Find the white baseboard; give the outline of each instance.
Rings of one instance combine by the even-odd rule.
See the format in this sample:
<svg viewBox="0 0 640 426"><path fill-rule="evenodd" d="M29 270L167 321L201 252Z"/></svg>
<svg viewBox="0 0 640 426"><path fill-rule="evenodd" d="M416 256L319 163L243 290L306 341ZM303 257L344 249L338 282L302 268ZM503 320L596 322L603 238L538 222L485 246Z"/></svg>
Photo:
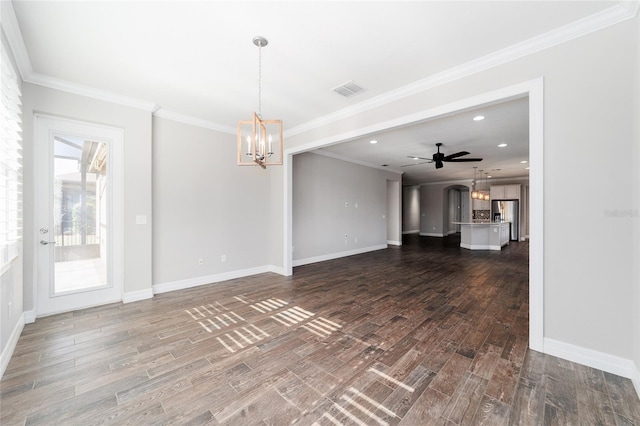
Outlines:
<svg viewBox="0 0 640 426"><path fill-rule="evenodd" d="M170 282L154 284L153 287L153 293L156 294L195 287L208 284L264 273L268 272L272 272L284 275L284 269L271 265L233 271L213 275L198 277Z"/></svg>
<svg viewBox="0 0 640 426"><path fill-rule="evenodd" d="M269 265L268 268L269 268L269 272L272 272L283 276L287 276L283 267L279 267L274 265Z"/></svg>
<svg viewBox="0 0 640 426"><path fill-rule="evenodd" d="M2 378L12 356L20 336L24 327L25 323L24 312L18 320L10 336L4 349L0 355L0 378Z"/></svg>
<svg viewBox="0 0 640 426"><path fill-rule="evenodd" d="M544 338L543 345L545 353L551 355L594 368L613 374L630 379L633 383L638 396L640 397L640 372L638 368L632 360L581 347L549 338Z"/></svg>
<svg viewBox="0 0 640 426"><path fill-rule="evenodd" d="M308 264L321 262L354 255L375 251L388 248L386 243L381 245L372 246L356 249L350 250L342 252L334 253L318 256L302 259L293 260L292 264L294 267Z"/></svg>
<svg viewBox="0 0 640 426"><path fill-rule="evenodd" d="M407 231L403 231L402 233L403 235L406 234L415 234L421 232L418 230L411 230Z"/></svg>
<svg viewBox="0 0 640 426"><path fill-rule="evenodd" d="M122 300L124 304L153 298L154 293L152 288L148 289L140 290L131 292L127 292L123 293Z"/></svg>
<svg viewBox="0 0 640 426"><path fill-rule="evenodd" d="M31 311L26 311L23 313L24 319L25 324L30 324L35 322L36 318L35 310L29 310Z"/></svg>
<svg viewBox="0 0 640 426"><path fill-rule="evenodd" d="M498 251L502 249L501 246L496 245L480 244L472 244L462 243L461 242L460 247L471 250L493 250Z"/></svg>
<svg viewBox="0 0 640 426"><path fill-rule="evenodd" d="M401 246L402 244L402 242L400 241L391 240L387 240L387 245Z"/></svg>
<svg viewBox="0 0 640 426"><path fill-rule="evenodd" d="M419 235L422 236L439 237L444 237L444 234L440 233L426 233L420 232Z"/></svg>

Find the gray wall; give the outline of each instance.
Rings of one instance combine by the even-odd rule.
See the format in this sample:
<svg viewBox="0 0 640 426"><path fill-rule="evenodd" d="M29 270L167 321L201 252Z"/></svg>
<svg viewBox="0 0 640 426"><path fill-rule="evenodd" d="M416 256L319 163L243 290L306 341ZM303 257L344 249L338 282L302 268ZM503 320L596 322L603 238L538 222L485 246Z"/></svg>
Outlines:
<svg viewBox="0 0 640 426"><path fill-rule="evenodd" d="M271 187L270 172L276 168L240 167L236 165L236 136L156 117L153 121L153 207L154 214L153 237L153 284L157 285L210 276L269 265L272 260L268 246L270 227L274 222L271 212ZM201 257L204 264L198 264ZM226 262L221 261L224 254Z"/></svg>
<svg viewBox="0 0 640 426"><path fill-rule="evenodd" d="M122 106L36 85L25 83L23 87L24 198L24 249L25 257L24 280L24 307L26 312L34 308L34 297L32 284L35 280L34 247L36 225L34 221L34 179L33 118L35 112L117 127L124 129L124 198L123 202L124 250L123 293L130 293L151 290L152 278L152 154L151 112ZM147 215L148 225L136 225L135 215Z"/></svg>
<svg viewBox="0 0 640 426"><path fill-rule="evenodd" d="M394 245L402 245L401 219L402 211L401 182L401 179L399 175L392 180L387 180L387 212L386 216L387 226L387 243Z"/></svg>
<svg viewBox="0 0 640 426"><path fill-rule="evenodd" d="M354 252L386 247L387 243L387 180L400 180L400 175L379 170L312 153L304 153L293 156L293 254L294 266L326 258L331 258Z"/></svg>
<svg viewBox="0 0 640 426"><path fill-rule="evenodd" d="M623 209L638 209L637 195L639 183L635 171L639 164L637 118L640 114L636 100L638 95L638 17L526 56L423 91L288 138L288 147L300 146L405 116L538 78L544 77L544 292L544 334L547 338L635 361L640 366L640 326L636 312L640 309L639 290L637 217L607 217L604 210ZM439 224L421 223L421 231L431 228ZM601 195L594 200L593 193Z"/></svg>
<svg viewBox="0 0 640 426"><path fill-rule="evenodd" d="M403 233L417 233L420 229L420 191L419 186L403 186L403 229Z"/></svg>

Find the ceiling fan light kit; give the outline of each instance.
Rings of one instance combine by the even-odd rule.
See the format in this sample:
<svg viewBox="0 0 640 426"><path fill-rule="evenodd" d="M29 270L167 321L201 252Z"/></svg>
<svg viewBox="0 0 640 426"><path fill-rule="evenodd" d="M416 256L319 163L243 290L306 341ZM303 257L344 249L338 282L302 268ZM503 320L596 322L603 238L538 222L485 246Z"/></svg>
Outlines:
<svg viewBox="0 0 640 426"><path fill-rule="evenodd" d="M283 161L283 151L282 120L266 120L262 118L261 109L262 100L261 95L261 79L262 47L266 46L268 42L266 38L259 36L253 37L253 44L259 48L258 97L258 113L254 112L252 120L241 120L238 122L237 135L237 165L258 165L264 169L268 166L275 165L282 165Z"/></svg>

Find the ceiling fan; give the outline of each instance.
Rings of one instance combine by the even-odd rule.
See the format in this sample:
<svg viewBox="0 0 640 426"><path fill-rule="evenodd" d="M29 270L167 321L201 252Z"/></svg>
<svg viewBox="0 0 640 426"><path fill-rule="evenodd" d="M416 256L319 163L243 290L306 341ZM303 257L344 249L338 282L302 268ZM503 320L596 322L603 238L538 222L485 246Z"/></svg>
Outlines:
<svg viewBox="0 0 640 426"><path fill-rule="evenodd" d="M408 156L408 158L423 160L426 160L421 163L415 163L402 166L405 167L415 165L435 162L436 168L437 169L443 168L443 162L473 162L482 161L482 158L457 158L471 154L466 151L462 151L452 154L446 156L440 152L440 146L444 145L441 143L436 143L437 148L438 152L433 154L432 159L425 158L416 156Z"/></svg>

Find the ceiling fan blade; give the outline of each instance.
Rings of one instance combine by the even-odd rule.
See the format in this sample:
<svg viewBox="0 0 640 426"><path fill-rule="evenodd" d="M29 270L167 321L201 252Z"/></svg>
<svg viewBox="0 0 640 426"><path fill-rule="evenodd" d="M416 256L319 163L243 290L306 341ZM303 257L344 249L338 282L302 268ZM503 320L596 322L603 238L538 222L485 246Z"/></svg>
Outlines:
<svg viewBox="0 0 640 426"><path fill-rule="evenodd" d="M407 167L419 165L430 163L431 163L431 161L428 161L424 162L414 163L403 165L399 166L401 167Z"/></svg>
<svg viewBox="0 0 640 426"><path fill-rule="evenodd" d="M442 161L453 162L475 162L484 160L481 158L462 158L460 159L451 159L448 160L446 159Z"/></svg>
<svg viewBox="0 0 640 426"><path fill-rule="evenodd" d="M424 160L428 162L432 162L433 160L431 158L427 158L415 156L407 156L407 158L416 159Z"/></svg>
<svg viewBox="0 0 640 426"><path fill-rule="evenodd" d="M465 155L469 155L470 153L466 151L463 151L448 155L445 157L444 158L445 161L447 161L454 158L460 157Z"/></svg>

